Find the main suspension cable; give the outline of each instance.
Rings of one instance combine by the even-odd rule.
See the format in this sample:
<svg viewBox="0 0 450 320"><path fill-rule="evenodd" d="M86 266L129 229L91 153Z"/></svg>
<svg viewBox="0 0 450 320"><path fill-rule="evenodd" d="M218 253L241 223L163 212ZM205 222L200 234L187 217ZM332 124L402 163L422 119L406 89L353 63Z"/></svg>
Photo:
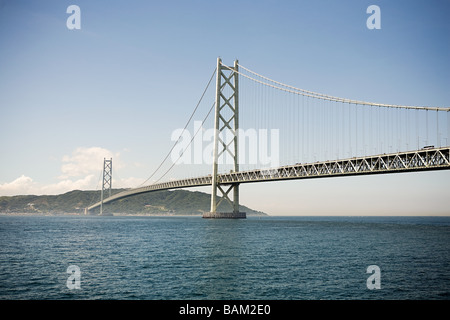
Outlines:
<svg viewBox="0 0 450 320"><path fill-rule="evenodd" d="M394 105L390 104L384 104L361 101L337 97L323 94L298 88L288 85L282 83L271 79L255 72L239 64L239 67L256 76L276 84L276 85L270 84L252 77L239 71L237 71L232 68L228 66L224 65L223 66L251 80L258 82L267 86L275 88L280 90L310 97L318 99L322 99L326 100L359 105L372 106L393 108L414 109L426 110L443 111L450 111L450 108L446 107L437 107L415 106Z"/></svg>
<svg viewBox="0 0 450 320"><path fill-rule="evenodd" d="M202 94L196 106L183 129L180 135L171 148L168 153L159 165L150 176L149 178L148 178L142 183L137 187L139 187L143 186L146 183L155 175L169 157L185 131L197 110L206 92L209 87L214 76L217 70L216 69L218 68L215 68L214 72L209 80L207 85ZM211 111L211 109L208 113L208 116Z"/></svg>
<svg viewBox="0 0 450 320"><path fill-rule="evenodd" d="M205 123L211 112L215 106L215 102L214 102L211 107L209 111L203 120L201 125L194 134L189 143L186 147L179 155L179 156L175 162L174 160L172 164L169 168L159 179L154 182L154 184L158 183L163 177L167 175L168 172L174 167L178 160L182 157L184 153L192 143L194 139L198 133L203 127L204 122Z"/></svg>

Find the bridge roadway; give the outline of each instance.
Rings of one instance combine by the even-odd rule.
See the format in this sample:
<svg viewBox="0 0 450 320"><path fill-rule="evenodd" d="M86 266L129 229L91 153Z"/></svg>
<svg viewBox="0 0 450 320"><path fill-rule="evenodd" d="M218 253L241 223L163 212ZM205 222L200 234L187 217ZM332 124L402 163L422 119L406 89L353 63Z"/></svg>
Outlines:
<svg viewBox="0 0 450 320"><path fill-rule="evenodd" d="M384 174L419 171L450 169L450 147L442 147L438 148L432 148L372 156L350 158L339 160L327 161L304 164L299 163L292 165L284 166L272 169L259 169L247 171L233 172L218 175L219 184L224 185L258 182L313 178L377 174ZM104 199L103 204L139 194L156 191L163 190L211 185L212 179L211 175L201 177L182 179L135 188L124 191ZM91 210L100 206L101 202L97 202L86 209Z"/></svg>

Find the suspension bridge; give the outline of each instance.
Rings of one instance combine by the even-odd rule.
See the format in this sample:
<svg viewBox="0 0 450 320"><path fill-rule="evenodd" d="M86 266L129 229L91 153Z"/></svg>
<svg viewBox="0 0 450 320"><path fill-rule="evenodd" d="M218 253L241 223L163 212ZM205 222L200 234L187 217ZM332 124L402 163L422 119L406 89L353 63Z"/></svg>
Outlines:
<svg viewBox="0 0 450 320"><path fill-rule="evenodd" d="M330 177L399 173L450 169L450 107L398 105L368 102L337 97L297 88L263 76L243 66L236 60L232 66L225 65L219 57L216 67L199 101L184 128L163 161L142 185L111 196L112 174L112 160L104 160L102 191L100 201L86 208L85 213L100 206L100 214L105 204L139 194L161 190L207 186L211 186L211 211L204 213L203 218L245 218L246 214L239 211L239 184ZM211 94L212 106L205 109L206 115L200 125L196 126L192 136L187 129L200 106L206 99L211 83L215 77L216 83L215 89ZM204 142L205 126L212 113L214 129L210 133L211 142L205 149ZM197 170L191 178L167 178L169 173L187 172L187 168ZM218 207L223 201L229 204L229 212L218 212ZM160 177L145 185L159 173ZM109 188L109 195L105 198L105 193Z"/></svg>

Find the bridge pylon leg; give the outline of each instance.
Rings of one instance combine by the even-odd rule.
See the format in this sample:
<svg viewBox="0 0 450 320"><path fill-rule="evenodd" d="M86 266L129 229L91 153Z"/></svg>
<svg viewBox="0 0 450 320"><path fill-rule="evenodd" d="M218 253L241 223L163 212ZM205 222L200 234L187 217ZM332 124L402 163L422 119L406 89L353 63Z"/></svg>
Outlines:
<svg viewBox="0 0 450 320"><path fill-rule="evenodd" d="M108 159L104 158L103 172L102 185L101 196L100 215L103 215L103 204L105 190L109 192L108 196L110 197L111 196L112 182L112 158L108 160Z"/></svg>
<svg viewBox="0 0 450 320"><path fill-rule="evenodd" d="M238 61L236 60L233 67L223 65L219 57L217 61L216 96L215 109L213 163L211 206L210 212L204 213L203 218L246 218L245 212L239 212L239 183L229 185L224 190L225 185L221 184L218 178L218 172L219 158L225 159L225 156L231 156L234 173L239 171L238 147L239 117ZM232 212L218 212L219 205L224 200L230 204ZM233 190L233 195L232 200L228 195ZM223 196L219 200L218 193ZM230 141L226 140L231 136Z"/></svg>

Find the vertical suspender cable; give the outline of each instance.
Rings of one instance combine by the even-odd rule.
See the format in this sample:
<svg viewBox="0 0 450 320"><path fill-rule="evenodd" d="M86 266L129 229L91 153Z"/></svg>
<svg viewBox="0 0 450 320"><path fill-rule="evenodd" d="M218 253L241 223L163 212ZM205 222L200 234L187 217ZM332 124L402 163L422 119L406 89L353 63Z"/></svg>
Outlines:
<svg viewBox="0 0 450 320"><path fill-rule="evenodd" d="M429 139L428 134L428 110L426 110L426 144L427 146L429 142L428 137Z"/></svg>
<svg viewBox="0 0 450 320"><path fill-rule="evenodd" d="M356 103L355 108L355 144L356 142L355 149L355 156L358 156L358 106Z"/></svg>
<svg viewBox="0 0 450 320"><path fill-rule="evenodd" d="M438 110L436 110L436 131L437 137L436 135L437 141L436 147L440 147L441 146L439 136L439 125L438 114Z"/></svg>
<svg viewBox="0 0 450 320"><path fill-rule="evenodd" d="M446 112L447 116L447 137L446 146L450 146L450 111L448 111Z"/></svg>
<svg viewBox="0 0 450 320"><path fill-rule="evenodd" d="M419 129L418 131L419 126L418 121L419 123L418 111L416 108L415 112L415 116L416 128L417 144L417 150L419 150Z"/></svg>
<svg viewBox="0 0 450 320"><path fill-rule="evenodd" d="M306 107L305 102L305 97L303 94L302 99L302 163L305 163L306 159L305 150L305 144L306 130L305 111Z"/></svg>
<svg viewBox="0 0 450 320"><path fill-rule="evenodd" d="M407 109L406 112L406 150L410 151L409 150L409 136L410 138L409 133L409 113Z"/></svg>

